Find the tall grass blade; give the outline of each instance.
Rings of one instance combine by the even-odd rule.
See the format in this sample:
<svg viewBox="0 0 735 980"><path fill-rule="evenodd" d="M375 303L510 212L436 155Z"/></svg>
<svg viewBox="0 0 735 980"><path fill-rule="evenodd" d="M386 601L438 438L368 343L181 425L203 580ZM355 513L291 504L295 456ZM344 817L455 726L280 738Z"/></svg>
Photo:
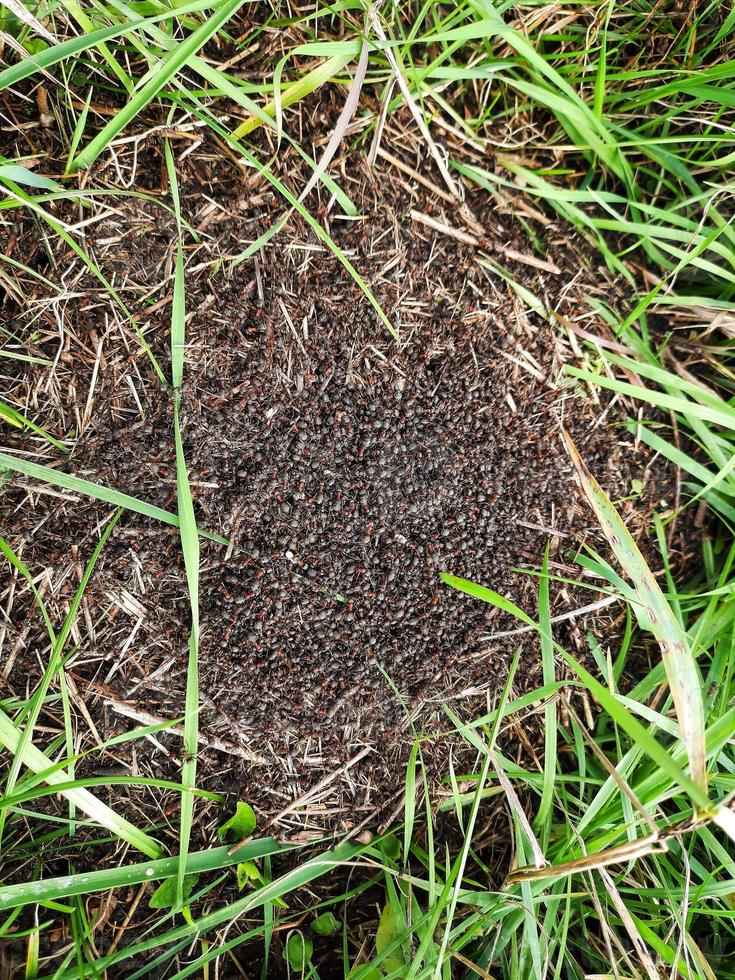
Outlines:
<svg viewBox="0 0 735 980"><path fill-rule="evenodd" d="M114 888L127 888L133 885L169 878L176 876L181 862L179 855L133 864L44 879L35 883L32 889L25 883L0 886L0 911L40 902L60 901L76 895L86 895ZM228 845L187 854L186 874L201 874L227 868L245 860L255 860L293 850L293 845L282 844L272 838L263 838L247 843L231 855Z"/></svg>
<svg viewBox="0 0 735 980"><path fill-rule="evenodd" d="M194 789L197 767L199 698L198 665L200 627L199 620L199 567L200 555L199 540L180 426L181 390L183 379L185 340L185 287L180 203L175 164L168 140L165 145L165 156L178 228L178 232L171 328L172 381L174 389L174 425L179 526L190 603L191 617L184 718L182 784L188 790ZM177 881L177 905L183 906L186 862L193 819L194 794L183 790L181 800L180 843L180 860Z"/></svg>
<svg viewBox="0 0 735 980"><path fill-rule="evenodd" d="M570 436L564 431L565 442L584 493L618 562L633 584L639 605L638 616L641 627L653 633L660 646L664 665L689 763L691 779L702 792L693 801L698 808L707 797L707 775L705 753L705 724L701 678L684 630L674 614L627 528L607 496L585 466Z"/></svg>
<svg viewBox="0 0 735 980"><path fill-rule="evenodd" d="M94 821L141 852L153 858L161 857L162 849L158 842L126 820L84 788L66 788L60 791L62 795L84 812ZM35 773L43 773L50 769L45 778L51 785L66 784L70 782L68 773L55 767L53 761L31 743L26 744L24 751L20 754L21 734L6 713L0 710L0 744L9 751L18 756L20 762Z"/></svg>
<svg viewBox="0 0 735 980"><path fill-rule="evenodd" d="M221 6L211 18L206 21L175 48L161 67L151 73L148 80L127 103L76 157L71 166L70 172L89 167L117 136L152 100L177 73L237 11L244 0L230 0Z"/></svg>
<svg viewBox="0 0 735 980"><path fill-rule="evenodd" d="M171 512L119 491L92 482L85 479L61 472L52 467L20 459L0 451L0 471L6 469L70 491L75 492L154 519L174 527L179 528L179 517ZM208 539L225 545L229 543L226 537L199 530L199 534Z"/></svg>

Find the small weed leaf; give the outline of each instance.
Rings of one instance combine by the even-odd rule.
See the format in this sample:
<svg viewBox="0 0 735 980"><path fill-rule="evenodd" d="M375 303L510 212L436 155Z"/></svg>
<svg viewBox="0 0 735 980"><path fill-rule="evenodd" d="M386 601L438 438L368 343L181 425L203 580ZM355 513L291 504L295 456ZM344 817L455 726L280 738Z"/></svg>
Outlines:
<svg viewBox="0 0 735 980"><path fill-rule="evenodd" d="M243 890L249 883L262 884L266 883L260 871L255 863L251 861L246 861L237 864L237 882L239 890Z"/></svg>
<svg viewBox="0 0 735 980"><path fill-rule="evenodd" d="M149 903L149 907L153 909L173 909L176 903L177 881L176 877L170 877L163 882L156 890L151 897ZM183 898L184 904L188 903L191 894L199 878L199 875L189 875L185 877L183 887Z"/></svg>
<svg viewBox="0 0 735 980"><path fill-rule="evenodd" d="M237 864L237 879L238 889L241 891L250 885L256 888L266 887L269 883L253 861L246 861ZM275 907L281 909L286 910L288 907L287 903L281 898L276 897L271 900L271 904Z"/></svg>
<svg viewBox="0 0 735 980"><path fill-rule="evenodd" d="M238 802L235 813L226 822L222 824L218 831L219 838L224 841L230 835L236 839L241 840L250 836L256 828L256 816L251 806L244 802Z"/></svg>
<svg viewBox="0 0 735 980"><path fill-rule="evenodd" d="M292 970L303 973L309 960L313 954L313 943L311 939L303 937L301 933L295 932L289 938L286 946L285 955L288 962Z"/></svg>
<svg viewBox="0 0 735 980"><path fill-rule="evenodd" d="M380 843L380 848L385 858L391 861L396 861L400 858L401 852L401 845L397 837L390 835L382 840Z"/></svg>
<svg viewBox="0 0 735 980"><path fill-rule="evenodd" d="M341 922L331 911L327 911L318 916L310 925L311 931L315 934L321 936L330 936L335 934L341 926Z"/></svg>
<svg viewBox="0 0 735 980"><path fill-rule="evenodd" d="M388 901L382 912L376 935L376 951L381 954L391 947L402 936L402 922L397 908L392 901ZM399 969L404 965L402 957L398 950L394 950L382 959L381 965L386 974Z"/></svg>

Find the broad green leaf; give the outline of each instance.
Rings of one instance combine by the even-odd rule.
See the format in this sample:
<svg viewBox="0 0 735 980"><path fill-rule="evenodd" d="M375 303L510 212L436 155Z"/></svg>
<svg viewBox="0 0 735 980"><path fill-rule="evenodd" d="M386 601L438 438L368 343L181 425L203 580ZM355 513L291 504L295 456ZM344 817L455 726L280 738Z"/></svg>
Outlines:
<svg viewBox="0 0 735 980"><path fill-rule="evenodd" d="M286 946L285 955L291 969L302 975L305 970L307 965L313 954L313 942L309 937L305 937L299 932L294 932L289 937Z"/></svg>
<svg viewBox="0 0 735 980"><path fill-rule="evenodd" d="M238 801L235 813L219 827L218 834L220 839L225 840L229 835L237 840L241 840L252 835L256 826L256 816L251 806L247 802Z"/></svg>

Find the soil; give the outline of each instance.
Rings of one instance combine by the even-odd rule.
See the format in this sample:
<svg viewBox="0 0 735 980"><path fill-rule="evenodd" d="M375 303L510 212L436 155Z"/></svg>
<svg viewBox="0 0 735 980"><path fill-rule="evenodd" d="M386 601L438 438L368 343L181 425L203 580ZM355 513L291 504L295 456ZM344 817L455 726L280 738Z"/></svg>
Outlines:
<svg viewBox="0 0 735 980"><path fill-rule="evenodd" d="M634 525L649 507L660 509L673 499L669 476L654 468L626 429L604 425L626 419L626 408L614 402L602 406L563 373L581 354L574 330L605 334L585 298L594 292L612 303L616 293L604 270L590 267L587 250L521 199L511 201L467 189L464 207L449 202L430 163L403 139L411 117L398 116L386 126L384 144L403 167L380 157L372 170L358 151L331 167L357 207L357 217L343 214L322 187L306 202L378 299L400 336L392 337L342 263L296 217L254 257L232 262L282 214L281 201L258 174L239 173L215 146L187 156L175 142L186 218L200 237L187 236L187 331L182 426L198 524L232 543L202 542L199 786L250 801L262 826L292 840L385 825L400 805L405 761L415 731L428 732L427 759L436 778L459 739L448 736L443 702L467 718L493 704L518 645L523 649L514 694L538 685L541 659L532 636L507 634L518 623L442 583L443 570L489 586L533 613L538 569L548 542L555 574L578 578L572 555L582 539L598 541L559 436L566 425L592 471L613 498L627 497L634 479L644 486L640 498L622 505ZM172 402L131 329L74 255L57 253L55 270L45 264L42 240L18 212L8 254L65 281L61 297L32 282L25 304L8 298L4 315L29 352L52 360L53 369L11 361L2 365L10 401L71 447L68 459L37 437L3 427L6 448L176 511ZM182 716L190 613L178 532L158 522L126 512L105 548L86 593L67 666L82 749L137 723ZM85 243L102 271L121 292L167 373L175 235L159 151L149 146L137 160L148 181L149 199L117 198L109 214L91 226ZM3 534L40 582L56 620L61 620L111 507L13 477L2 491ZM46 642L26 584L6 572L0 663L9 696L22 697L39 674ZM180 738L164 733L85 763L79 771L178 776ZM587 628L611 635L610 609L560 626L560 640L583 655ZM520 759L540 744L533 713L503 735L505 752ZM323 137L336 107L326 97L303 110L302 139ZM553 591L555 615L590 602L588 594L561 585ZM493 262L556 313L554 323L537 316ZM220 810L201 803L196 835L211 845ZM278 162L296 189L307 180L298 158L284 151ZM43 723L56 729L60 708L52 702ZM151 807L147 794L131 792L131 806ZM176 818L176 794L162 812Z"/></svg>
<svg viewBox="0 0 735 980"><path fill-rule="evenodd" d="M547 268L510 261L511 272L564 316L575 319L581 289L567 289L581 265L571 243L550 237L544 259L535 258L520 230L491 198L475 192L466 206L483 230L480 250L411 218L416 211L467 235L466 223L425 188L351 160L350 191L361 217L329 216L329 232L375 293L400 335L394 340L342 263L294 221L265 252L226 271L200 273L189 286L183 432L200 527L230 537L232 546L205 543L202 554L200 679L204 744L222 742L260 761L236 760L231 777L245 796L271 815L327 775L370 749L340 780L338 811L343 819L393 795L401 786L408 727L435 724L442 700L496 694L518 641L514 636L488 645L485 635L511 626L490 607L452 591L439 578L442 570L490 586L533 612L535 581L517 568L538 568L547 540L561 566L592 522L578 495L558 429L563 419L596 475L614 497L626 494L632 477L646 481L646 458L632 451L632 439L598 425L599 408L564 379L563 366L576 358L561 330L530 312L508 284L478 263L477 256L514 252ZM93 654L81 653L70 666L91 711L105 701L170 719L182 713L189 609L177 532L128 513L103 554L86 600L94 631ZM65 315L87 324L86 357L62 351L73 378L54 432L64 437L76 403L92 390L93 403L65 469L172 510L176 508L171 399L133 341L103 327L87 298L71 301ZM156 288L171 252L175 227L159 206L134 202L97 226L95 254L106 277L125 276L128 291ZM64 546L78 545L80 562L89 553L96 521L110 509L45 497L15 513L29 530L42 521L46 533L28 533L23 556L37 570L64 563ZM219 211L215 222L189 215L225 255L244 227L252 238L271 223L275 195L264 193L255 208L240 199L237 212ZM155 313L155 348L165 364L169 302ZM538 660L533 643L525 641L524 682L537 680ZM18 694L27 679L28 659L19 655L8 681ZM39 446L36 439L16 442L25 451ZM196 247L188 264L202 263Z"/></svg>

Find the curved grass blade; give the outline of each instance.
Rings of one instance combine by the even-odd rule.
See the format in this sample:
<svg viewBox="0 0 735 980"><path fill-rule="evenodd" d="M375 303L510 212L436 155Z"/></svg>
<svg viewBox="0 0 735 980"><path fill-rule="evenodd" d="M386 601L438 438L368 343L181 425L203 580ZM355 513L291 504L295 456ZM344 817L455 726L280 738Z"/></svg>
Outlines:
<svg viewBox="0 0 735 980"><path fill-rule="evenodd" d="M633 584L641 612L639 619L641 626L653 634L660 645L664 665L689 763L691 779L701 792L693 800L696 809L703 806L707 798L707 775L705 753L705 724L701 678L682 626L676 618L626 526L609 499L584 464L570 436L563 430L563 436L583 491L617 560Z"/></svg>
<svg viewBox="0 0 735 980"><path fill-rule="evenodd" d="M0 419L5 420L9 424L17 428L27 428L47 441L56 448L63 452L68 452L67 448L64 443L48 433L44 429L33 422L20 412L8 405L4 402L0 401ZM16 355L19 359L21 355Z"/></svg>
<svg viewBox="0 0 735 980"><path fill-rule="evenodd" d="M171 512L114 489L57 470L52 467L19 459L0 451L0 470L5 469L72 491L157 520L174 527L179 527L179 517ZM199 529L199 534L206 539L225 545L229 544L229 540L222 536Z"/></svg>

